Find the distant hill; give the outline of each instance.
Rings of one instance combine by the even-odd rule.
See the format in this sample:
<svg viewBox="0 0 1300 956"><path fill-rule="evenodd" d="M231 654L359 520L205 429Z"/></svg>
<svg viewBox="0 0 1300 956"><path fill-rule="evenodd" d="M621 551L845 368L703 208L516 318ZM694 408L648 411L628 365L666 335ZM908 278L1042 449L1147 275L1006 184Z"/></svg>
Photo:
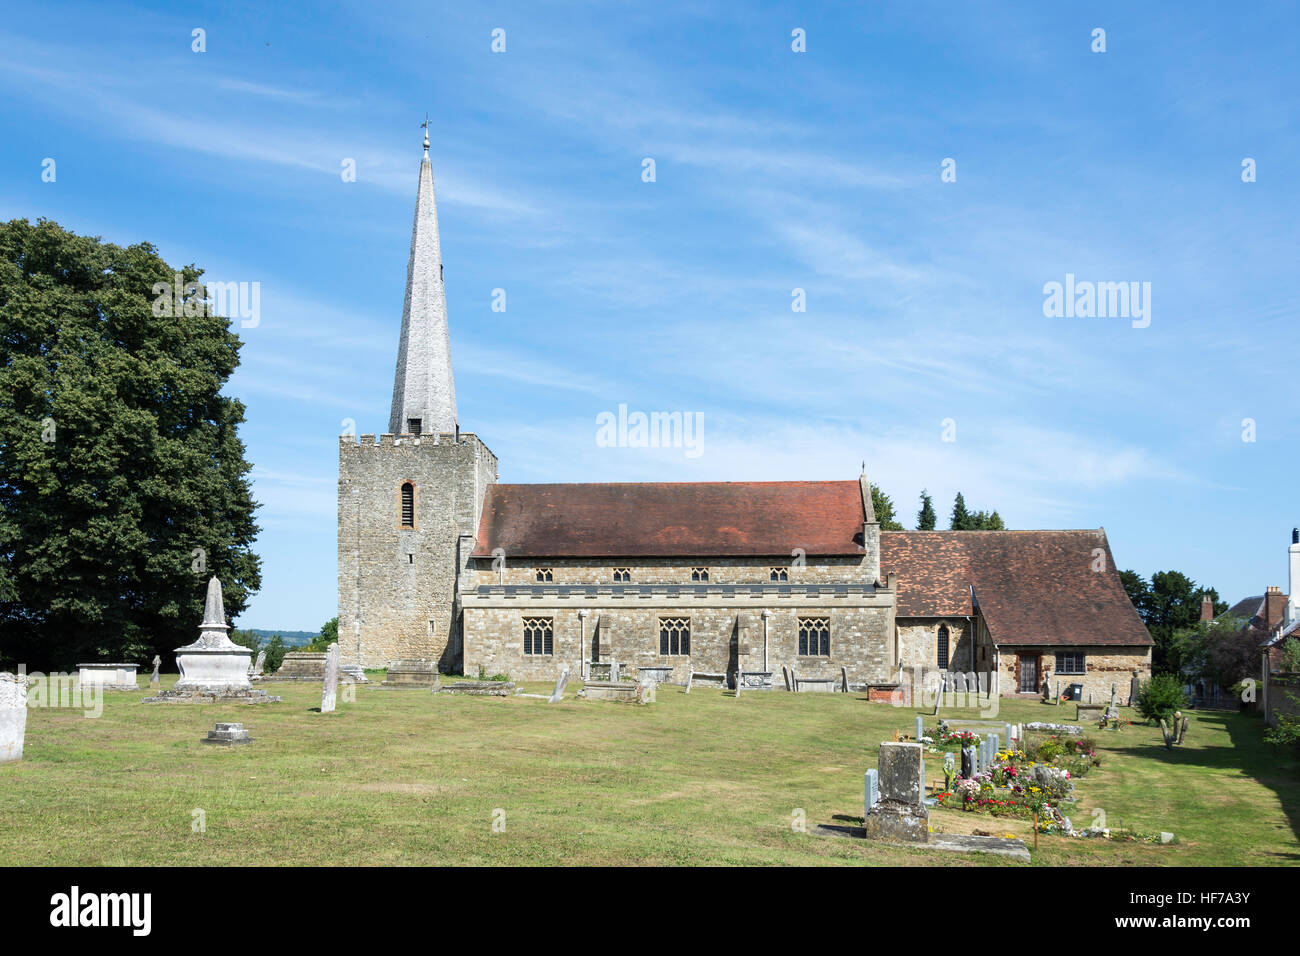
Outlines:
<svg viewBox="0 0 1300 956"><path fill-rule="evenodd" d="M309 644L318 636L318 632L300 631L276 630L249 628L238 628L242 632L257 635L260 641L265 641L274 635L279 634L286 645L290 647L299 647Z"/></svg>

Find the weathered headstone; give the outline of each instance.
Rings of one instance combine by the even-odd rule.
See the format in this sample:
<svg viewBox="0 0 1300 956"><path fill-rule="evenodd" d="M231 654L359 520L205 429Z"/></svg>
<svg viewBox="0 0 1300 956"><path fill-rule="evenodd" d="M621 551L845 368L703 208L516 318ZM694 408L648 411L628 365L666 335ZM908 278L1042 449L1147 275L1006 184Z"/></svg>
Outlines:
<svg viewBox="0 0 1300 956"><path fill-rule="evenodd" d="M914 739L919 742L923 736L923 719L921 715L917 715L915 719L915 735Z"/></svg>
<svg viewBox="0 0 1300 956"><path fill-rule="evenodd" d="M981 672L977 674L978 688L978 692L980 696L987 697L988 693L989 680L989 676L987 672Z"/></svg>
<svg viewBox="0 0 1300 956"><path fill-rule="evenodd" d="M1015 749L1012 741L1012 726L1008 723L1004 723L1005 731L1006 749L1009 751Z"/></svg>
<svg viewBox="0 0 1300 956"><path fill-rule="evenodd" d="M339 648L337 643L332 643L327 650L325 673L322 688L320 713L329 713L334 711L336 707L339 669Z"/></svg>
<svg viewBox="0 0 1300 956"><path fill-rule="evenodd" d="M880 746L878 761L879 781L879 800L867 811L865 819L865 834L868 838L906 842L929 842L928 811L924 804L923 751L920 744L884 742Z"/></svg>
<svg viewBox="0 0 1300 956"><path fill-rule="evenodd" d="M973 671L966 674L966 685L967 693L977 693L978 689L977 675Z"/></svg>
<svg viewBox="0 0 1300 956"><path fill-rule="evenodd" d="M688 677L685 688L685 693L688 694L690 693L693 682L694 675L694 671L688 671Z"/></svg>
<svg viewBox="0 0 1300 956"><path fill-rule="evenodd" d="M548 703L555 703L561 701L569 679L569 671L568 667L564 667L558 677L555 684L552 695L548 699Z"/></svg>
<svg viewBox="0 0 1300 956"><path fill-rule="evenodd" d="M782 673L785 684L786 690L793 692L794 688L789 668L783 664L782 667Z"/></svg>
<svg viewBox="0 0 1300 956"><path fill-rule="evenodd" d="M1138 671L1134 669L1130 683L1130 692L1129 707L1135 706L1140 692L1141 683L1138 676Z"/></svg>
<svg viewBox="0 0 1300 956"><path fill-rule="evenodd" d="M257 657L250 670L250 677L260 677L264 676L264 671L266 655L265 648L258 651Z"/></svg>
<svg viewBox="0 0 1300 956"><path fill-rule="evenodd" d="M0 763L19 760L22 756L27 716L27 678L25 674L15 674L7 672L0 672Z"/></svg>
<svg viewBox="0 0 1300 956"><path fill-rule="evenodd" d="M877 769L868 769L864 776L864 818L879 800L879 773Z"/></svg>
<svg viewBox="0 0 1300 956"><path fill-rule="evenodd" d="M841 666L841 691L845 693L849 693L849 684L846 666Z"/></svg>
<svg viewBox="0 0 1300 956"><path fill-rule="evenodd" d="M160 675L161 657L155 654L153 661L153 670L150 679L151 689L156 690L160 683Z"/></svg>
<svg viewBox="0 0 1300 956"><path fill-rule="evenodd" d="M1180 745L1184 742L1189 723L1189 718L1185 716L1182 720L1181 726L1176 743Z"/></svg>
<svg viewBox="0 0 1300 956"><path fill-rule="evenodd" d="M973 778L976 772L975 767L975 761L974 748L969 744L964 744L961 748L961 767L960 774L963 779L969 779Z"/></svg>
<svg viewBox="0 0 1300 956"><path fill-rule="evenodd" d="M966 691L966 677L964 673L958 672L954 677L956 694L964 694Z"/></svg>

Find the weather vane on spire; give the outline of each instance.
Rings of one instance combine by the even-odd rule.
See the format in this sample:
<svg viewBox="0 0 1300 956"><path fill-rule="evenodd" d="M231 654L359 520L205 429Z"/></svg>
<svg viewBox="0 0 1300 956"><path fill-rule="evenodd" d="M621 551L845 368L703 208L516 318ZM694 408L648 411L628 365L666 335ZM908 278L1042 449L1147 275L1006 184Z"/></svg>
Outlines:
<svg viewBox="0 0 1300 956"><path fill-rule="evenodd" d="M425 130L424 134L423 147L426 153L426 156L430 145L429 138L429 128L430 124L428 115L426 112L426 117L424 122L420 127Z"/></svg>

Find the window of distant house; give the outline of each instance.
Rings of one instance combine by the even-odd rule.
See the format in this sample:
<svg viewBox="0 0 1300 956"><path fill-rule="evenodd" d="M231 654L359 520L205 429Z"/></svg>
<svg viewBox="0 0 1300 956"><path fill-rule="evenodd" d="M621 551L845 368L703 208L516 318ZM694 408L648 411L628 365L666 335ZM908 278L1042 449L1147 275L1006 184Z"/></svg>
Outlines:
<svg viewBox="0 0 1300 956"><path fill-rule="evenodd" d="M769 572L769 580L772 582L788 582L788 569L784 567L772 567Z"/></svg>
<svg viewBox="0 0 1300 956"><path fill-rule="evenodd" d="M616 583L630 583L631 579L631 572L629 568L615 568L613 571L613 581Z"/></svg>
<svg viewBox="0 0 1300 956"><path fill-rule="evenodd" d="M690 655L690 618L659 618L660 640L660 655Z"/></svg>
<svg viewBox="0 0 1300 956"><path fill-rule="evenodd" d="M415 528L414 519L415 515L414 484L408 481L402 484L400 490L400 512L401 528Z"/></svg>
<svg viewBox="0 0 1300 956"><path fill-rule="evenodd" d="M949 664L949 631L946 625L940 625L937 634L937 666L942 669L948 668Z"/></svg>
<svg viewBox="0 0 1300 956"><path fill-rule="evenodd" d="M523 618L524 655L553 655L553 618Z"/></svg>
<svg viewBox="0 0 1300 956"><path fill-rule="evenodd" d="M709 581L709 569L704 567L697 567L692 569L691 574L691 580L695 583L705 583Z"/></svg>
<svg viewBox="0 0 1300 956"><path fill-rule="evenodd" d="M553 582L553 573L551 568L537 568L535 574L537 583L549 583Z"/></svg>
<svg viewBox="0 0 1300 956"><path fill-rule="evenodd" d="M1057 652L1055 656L1056 664L1056 671L1057 675L1074 674L1086 674L1086 655L1081 652L1073 651L1071 652Z"/></svg>
<svg viewBox="0 0 1300 956"><path fill-rule="evenodd" d="M798 622L799 656L830 656L830 617L799 617Z"/></svg>

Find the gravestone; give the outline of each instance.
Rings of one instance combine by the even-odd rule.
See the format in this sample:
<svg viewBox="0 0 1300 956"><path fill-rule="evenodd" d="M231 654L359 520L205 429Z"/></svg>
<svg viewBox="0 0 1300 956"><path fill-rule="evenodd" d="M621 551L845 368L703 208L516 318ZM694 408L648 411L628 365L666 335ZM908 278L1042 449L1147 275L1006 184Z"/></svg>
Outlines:
<svg viewBox="0 0 1300 956"><path fill-rule="evenodd" d="M941 678L939 686L939 692L936 696L935 703L931 716L938 716L943 699L943 696L947 688L947 679L946 675Z"/></svg>
<svg viewBox="0 0 1300 956"><path fill-rule="evenodd" d="M126 663L96 663L78 664L79 673L78 680L81 684L96 685L100 690L121 691L138 690L137 677L137 665Z"/></svg>
<svg viewBox="0 0 1300 956"><path fill-rule="evenodd" d="M923 719L921 715L917 715L915 719L915 740L919 742L924 735L923 732Z"/></svg>
<svg viewBox="0 0 1300 956"><path fill-rule="evenodd" d="M954 756L952 752L947 752L943 762L944 784L945 792L951 792L953 788L956 772Z"/></svg>
<svg viewBox="0 0 1300 956"><path fill-rule="evenodd" d="M1183 717L1181 725L1176 743L1180 745L1184 742L1189 723L1189 717Z"/></svg>
<svg viewBox="0 0 1300 956"><path fill-rule="evenodd" d="M156 690L160 683L160 675L161 657L155 654L153 661L153 670L150 679L151 689Z"/></svg>
<svg viewBox="0 0 1300 956"><path fill-rule="evenodd" d="M263 676L266 654L265 649L259 651L255 662L251 665L249 673L250 678L259 678Z"/></svg>
<svg viewBox="0 0 1300 956"><path fill-rule="evenodd" d="M558 677L552 694L548 699L548 703L555 703L561 701L569 679L569 669L564 667Z"/></svg>
<svg viewBox="0 0 1300 956"><path fill-rule="evenodd" d="M694 676L694 671L688 671L688 677L685 688L685 693L688 694L690 693L692 687Z"/></svg>
<svg viewBox="0 0 1300 956"><path fill-rule="evenodd" d="M209 731L207 735L201 742L207 744L228 746L252 743L254 740L244 728L242 723L217 723L214 730Z"/></svg>
<svg viewBox="0 0 1300 956"><path fill-rule="evenodd" d="M1000 739L998 733L992 733L989 735L990 743L990 765L997 763L997 755L1000 749Z"/></svg>
<svg viewBox="0 0 1300 956"><path fill-rule="evenodd" d="M1009 723L1004 723L1005 733L1006 749L1010 751L1015 749L1012 740L1012 729Z"/></svg>
<svg viewBox="0 0 1300 956"><path fill-rule="evenodd" d="M1129 707L1135 706L1137 700L1140 692L1141 683L1138 676L1138 671L1134 669L1130 683L1130 692Z"/></svg>
<svg viewBox="0 0 1300 956"><path fill-rule="evenodd" d="M610 675L609 679L612 683L620 680L620 666L618 662L614 660L611 660L610 665Z"/></svg>
<svg viewBox="0 0 1300 956"><path fill-rule="evenodd" d="M966 688L968 693L977 693L979 688L978 689L977 675L973 672L967 672L966 677Z"/></svg>
<svg viewBox="0 0 1300 956"><path fill-rule="evenodd" d="M326 653L320 652L291 651L285 654L277 671L273 675L268 675L263 679L273 681L318 681L323 680Z"/></svg>
<svg viewBox="0 0 1300 956"><path fill-rule="evenodd" d="M964 694L966 691L966 674L959 672L954 676L955 686L955 692L959 694Z"/></svg>
<svg viewBox="0 0 1300 956"><path fill-rule="evenodd" d="M978 692L980 696L988 697L989 676L987 672L980 672L977 676L977 680Z"/></svg>
<svg viewBox="0 0 1300 956"><path fill-rule="evenodd" d="M877 769L868 769L864 776L864 818L879 800L879 773Z"/></svg>
<svg viewBox="0 0 1300 956"><path fill-rule="evenodd" d="M327 650L325 672L322 688L320 713L329 713L334 711L336 707L339 670L339 648L337 643L332 643Z"/></svg>
<svg viewBox="0 0 1300 956"><path fill-rule="evenodd" d="M975 763L974 748L969 744L964 744L961 749L961 767L960 774L963 779L970 779L974 777L975 773Z"/></svg>
<svg viewBox="0 0 1300 956"><path fill-rule="evenodd" d="M27 716L27 678L25 674L15 674L8 672L0 672L0 763L16 761L22 758Z"/></svg>
<svg viewBox="0 0 1300 956"><path fill-rule="evenodd" d="M884 742L880 744L878 761L879 799L866 813L864 827L866 838L901 842L924 843L929 841L928 811L924 804L923 751L920 744Z"/></svg>
<svg viewBox="0 0 1300 956"><path fill-rule="evenodd" d="M846 666L841 666L841 691L845 693L849 693L849 684Z"/></svg>
<svg viewBox="0 0 1300 956"><path fill-rule="evenodd" d="M742 676L738 669L735 679L735 697L739 700L742 690Z"/></svg>

